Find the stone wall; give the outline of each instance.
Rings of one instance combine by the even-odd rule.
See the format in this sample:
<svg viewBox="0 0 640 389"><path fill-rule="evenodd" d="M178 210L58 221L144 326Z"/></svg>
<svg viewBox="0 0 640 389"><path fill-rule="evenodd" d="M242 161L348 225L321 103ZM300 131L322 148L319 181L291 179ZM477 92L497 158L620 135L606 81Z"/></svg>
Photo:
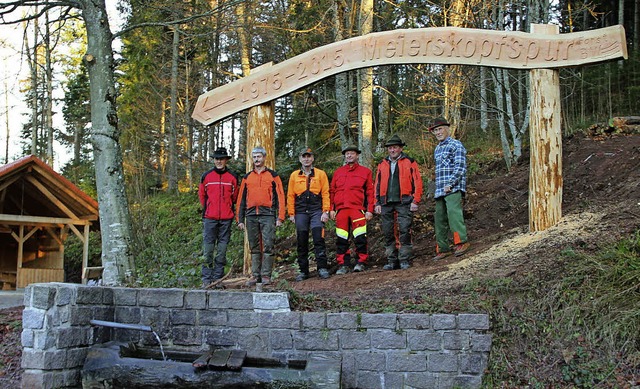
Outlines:
<svg viewBox="0 0 640 389"><path fill-rule="evenodd" d="M25 289L25 309L23 315L23 388L51 388L80 386L81 382L81 369L90 346L112 340L138 342L145 345L158 345L154 335L147 332L91 326L90 319L149 326L158 334L165 348L200 350L235 348L246 350L249 356L258 358L305 359L311 355L342 358L342 387L347 388L477 388L481 386L482 374L487 366L491 343L488 314L377 314L353 313L290 312L287 293L264 293L169 289L141 289L86 286L76 284L48 283L31 285Z"/></svg>

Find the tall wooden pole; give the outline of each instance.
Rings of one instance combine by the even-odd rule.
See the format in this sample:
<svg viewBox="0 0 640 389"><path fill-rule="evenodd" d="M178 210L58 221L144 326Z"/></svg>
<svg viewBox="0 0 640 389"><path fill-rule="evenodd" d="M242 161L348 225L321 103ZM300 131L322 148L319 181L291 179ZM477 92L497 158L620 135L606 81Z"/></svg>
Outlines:
<svg viewBox="0 0 640 389"><path fill-rule="evenodd" d="M533 69L530 74L531 95L530 118L530 170L529 193L529 231L541 231L556 224L562 216L562 191L563 187L562 162L561 109L559 71L554 69ZM531 32L538 34L559 34L559 28L555 25L549 25L531 24Z"/></svg>
<svg viewBox="0 0 640 389"><path fill-rule="evenodd" d="M265 166L275 170L275 125L274 102L272 101L267 103L251 107L248 112L247 123L246 162L246 167L247 173L253 169L253 164L251 151L256 147L261 146L267 151ZM244 258L243 271L245 275L251 275L251 256L247 234L245 228L244 251ZM253 74L268 67L273 66L271 62L253 69L251 72Z"/></svg>

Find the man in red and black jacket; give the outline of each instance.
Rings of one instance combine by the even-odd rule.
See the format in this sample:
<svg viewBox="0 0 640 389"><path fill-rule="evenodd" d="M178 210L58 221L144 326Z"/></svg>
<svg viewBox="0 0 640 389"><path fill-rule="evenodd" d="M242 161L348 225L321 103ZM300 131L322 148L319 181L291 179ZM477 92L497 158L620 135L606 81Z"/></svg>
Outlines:
<svg viewBox="0 0 640 389"><path fill-rule="evenodd" d="M411 230L413 219L413 213L417 211L423 191L423 185L420 173L416 161L406 155L403 151L405 144L397 134L391 137L385 144L387 148L388 156L383 159L378 166L375 182L375 195L376 201L375 212L381 215L381 226L385 241L385 253L388 263L382 268L386 270L406 269L410 267L412 256L412 241Z"/></svg>
<svg viewBox="0 0 640 389"><path fill-rule="evenodd" d="M267 151L262 147L257 147L252 150L253 169L245 175L240 186L237 202L237 215L238 227L242 230L247 229L247 236L251 253L252 278L246 282L246 286L253 286L260 280L263 285L271 284L271 276L274 260L275 227L281 226L285 216L285 196L282 182L278 174L265 166Z"/></svg>
<svg viewBox="0 0 640 389"><path fill-rule="evenodd" d="M356 248L357 262L353 270L359 272L364 270L368 255L366 228L366 223L373 217L374 203L374 195L371 169L358 164L360 151L356 146L350 145L343 149L342 153L345 157L345 164L334 172L330 187L330 195L332 210L329 216L336 222L336 258L340 267L336 274L346 274L349 270L350 263L349 234L352 234Z"/></svg>
<svg viewBox="0 0 640 389"><path fill-rule="evenodd" d="M213 154L214 168L204 173L201 178L198 191L200 202L203 208L203 254L205 262L202 266L202 277L203 287L207 287L213 282L223 277L226 263L226 252L231 234L231 227L234 216L234 209L238 193L238 180L236 174L227 168L228 161L231 157L227 152L226 148L217 148ZM214 267L214 251L217 244L217 250Z"/></svg>

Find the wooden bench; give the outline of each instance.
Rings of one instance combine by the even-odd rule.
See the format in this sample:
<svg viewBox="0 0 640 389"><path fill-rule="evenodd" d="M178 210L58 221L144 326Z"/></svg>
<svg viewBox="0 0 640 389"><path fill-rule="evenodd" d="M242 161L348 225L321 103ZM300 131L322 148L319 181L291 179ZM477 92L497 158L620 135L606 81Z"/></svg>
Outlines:
<svg viewBox="0 0 640 389"><path fill-rule="evenodd" d="M83 272L82 277L82 283L85 284L91 279L101 279L104 268L105 267L86 267Z"/></svg>

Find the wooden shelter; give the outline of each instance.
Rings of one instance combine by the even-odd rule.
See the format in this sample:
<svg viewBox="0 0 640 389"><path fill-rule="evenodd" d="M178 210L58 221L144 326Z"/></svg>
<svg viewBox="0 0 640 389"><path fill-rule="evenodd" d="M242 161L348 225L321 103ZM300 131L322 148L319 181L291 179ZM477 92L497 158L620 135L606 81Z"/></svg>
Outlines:
<svg viewBox="0 0 640 389"><path fill-rule="evenodd" d="M0 167L0 282L5 289L16 287L22 288L31 283L44 282L65 282L64 259L64 243L71 231L83 242L83 279L87 269L89 233L91 227L98 228L98 203L68 180L56 172L39 158L30 155Z"/></svg>

